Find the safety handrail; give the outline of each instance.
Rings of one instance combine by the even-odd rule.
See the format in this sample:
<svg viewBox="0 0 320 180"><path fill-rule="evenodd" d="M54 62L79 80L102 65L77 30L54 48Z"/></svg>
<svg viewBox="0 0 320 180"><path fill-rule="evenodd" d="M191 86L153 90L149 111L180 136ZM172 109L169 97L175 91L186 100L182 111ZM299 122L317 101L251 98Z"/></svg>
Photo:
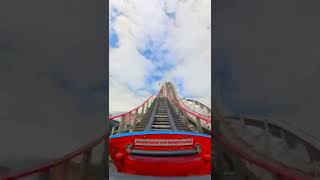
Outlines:
<svg viewBox="0 0 320 180"><path fill-rule="evenodd" d="M183 98L182 97L183 100L196 102L202 105L203 106L204 106L209 109L210 109L210 112L211 110L208 105L205 104L199 101L188 98L189 99ZM193 111L191 108L183 103L182 103L184 106L192 111ZM211 115L206 115L208 116L204 115L206 117L212 118L211 117ZM201 114L200 112L199 114Z"/></svg>
<svg viewBox="0 0 320 180"><path fill-rule="evenodd" d="M128 112L113 116L109 116L108 119L109 120L114 120L117 118L121 117L121 120L119 126L119 133L130 131L134 131L136 127L136 126L139 122L139 120L141 121L142 119L137 117L139 117L139 116L143 117L148 111L152 104L154 100L157 96L153 95L151 96L141 104ZM154 99L150 102L149 104L150 99ZM141 107L141 111L139 114L140 109Z"/></svg>
<svg viewBox="0 0 320 180"><path fill-rule="evenodd" d="M109 116L108 119L109 120L113 120L120 117L125 116L128 114L129 114L135 111L141 107L145 104L153 97L155 97L153 95L151 96L141 104L135 108L129 111L128 112L113 116Z"/></svg>
<svg viewBox="0 0 320 180"><path fill-rule="evenodd" d="M26 177L39 173L46 172L52 169L53 168L65 163L67 163L71 160L81 155L85 154L89 152L94 148L99 145L106 140L107 136L107 134L104 135L92 141L86 145L68 154L67 154L62 158L46 164L34 167L33 168L18 172L13 173L8 175L2 176L0 176L0 179L3 180L14 180L19 178Z"/></svg>
<svg viewBox="0 0 320 180"><path fill-rule="evenodd" d="M294 180L309 180L313 178L308 175L298 175L296 171L290 168L285 166L281 163L275 160L270 159L269 161L266 161L261 158L261 159L254 157L253 153L247 153L238 146L233 143L229 143L229 142L226 137L220 134L216 134L216 132L214 132L214 137L216 137L217 142L225 147L226 147L232 152L236 154L242 159L261 168L266 170L271 173L275 176L279 178ZM218 119L222 120L220 121L225 121L224 118L219 112L215 111Z"/></svg>
<svg viewBox="0 0 320 180"><path fill-rule="evenodd" d="M180 99L178 94L174 88L175 87L171 87L172 90L174 94L175 103L178 107L179 108L184 111L196 117L196 118L200 118L198 119L205 121L207 123L211 123L211 116L209 117L203 115L187 108L182 105L181 104L179 100Z"/></svg>
<svg viewBox="0 0 320 180"><path fill-rule="evenodd" d="M191 114L197 117L198 118L199 118L207 122L211 122L211 117L208 117L203 115L199 113L189 109L190 108L183 107L185 106L180 104L182 103L177 103L178 107L187 112L190 114Z"/></svg>

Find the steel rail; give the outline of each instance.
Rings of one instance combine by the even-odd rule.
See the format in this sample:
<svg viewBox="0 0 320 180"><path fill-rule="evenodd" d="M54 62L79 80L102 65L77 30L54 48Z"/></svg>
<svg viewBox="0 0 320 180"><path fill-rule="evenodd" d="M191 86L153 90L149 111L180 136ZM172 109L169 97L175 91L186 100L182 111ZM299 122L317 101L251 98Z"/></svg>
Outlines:
<svg viewBox="0 0 320 180"><path fill-rule="evenodd" d="M152 110L152 112L149 118L148 123L145 129L145 131L149 131L150 130L155 119L156 110L157 110L159 102L159 97L157 97L155 104Z"/></svg>
<svg viewBox="0 0 320 180"><path fill-rule="evenodd" d="M175 125L173 117L171 113L171 109L170 109L168 104L168 100L169 99L165 98L165 105L169 120L171 127L172 130L174 131L178 131L176 125Z"/></svg>

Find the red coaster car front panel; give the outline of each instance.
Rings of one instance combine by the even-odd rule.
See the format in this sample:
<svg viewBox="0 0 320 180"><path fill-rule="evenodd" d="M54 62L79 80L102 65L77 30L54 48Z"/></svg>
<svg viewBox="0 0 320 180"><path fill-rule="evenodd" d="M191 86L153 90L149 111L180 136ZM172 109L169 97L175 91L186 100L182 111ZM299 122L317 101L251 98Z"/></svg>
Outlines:
<svg viewBox="0 0 320 180"><path fill-rule="evenodd" d="M211 137L203 134L184 132L174 132L170 131L166 132L154 132L147 131L143 132L138 132L126 133L110 136L109 143L109 154L119 172L141 175L158 176L183 176L206 175L210 174L211 170Z"/></svg>

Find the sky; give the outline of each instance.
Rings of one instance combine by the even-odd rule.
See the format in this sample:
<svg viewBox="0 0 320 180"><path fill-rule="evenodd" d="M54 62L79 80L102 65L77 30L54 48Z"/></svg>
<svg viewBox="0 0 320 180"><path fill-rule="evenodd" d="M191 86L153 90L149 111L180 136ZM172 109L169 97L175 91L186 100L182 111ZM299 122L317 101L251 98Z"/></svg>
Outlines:
<svg viewBox="0 0 320 180"><path fill-rule="evenodd" d="M77 2L61 0L50 1L34 0L19 2L18 7L15 2L8 0L0 1L0 51L0 108L0 140L1 146L0 165L9 166L23 163L27 164L31 158L34 162L38 159L59 157L84 145L104 132L106 123L104 118L106 114L107 66L104 44L105 19L103 1L91 3L87 1L79 0Z"/></svg>
<svg viewBox="0 0 320 180"><path fill-rule="evenodd" d="M109 111L111 114L119 112L125 112L140 104L148 97L157 93L159 89L159 84L163 84L166 80L174 83L181 96L197 99L209 105L211 104L211 0L109 0Z"/></svg>
<svg viewBox="0 0 320 180"><path fill-rule="evenodd" d="M243 0L241 1L235 0L228 0L224 1L216 1L214 14L215 20L215 32L213 45L215 45L214 60L214 68L213 73L220 86L225 107L234 112L241 112L247 114L252 114L269 117L275 120L283 120L312 134L320 138L320 126L318 105L320 98L319 92L320 88L319 78L320 76L320 55L319 46L320 38L319 34L320 28L318 21L320 17L320 12L317 7L320 5L319 1L288 0L280 1L275 0L261 1Z"/></svg>

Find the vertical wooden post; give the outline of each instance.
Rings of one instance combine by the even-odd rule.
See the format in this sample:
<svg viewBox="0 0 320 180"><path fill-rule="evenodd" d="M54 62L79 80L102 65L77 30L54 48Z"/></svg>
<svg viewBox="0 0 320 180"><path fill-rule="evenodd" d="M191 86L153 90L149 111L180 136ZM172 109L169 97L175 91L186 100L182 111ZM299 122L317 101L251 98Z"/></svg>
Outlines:
<svg viewBox="0 0 320 180"><path fill-rule="evenodd" d="M305 145L306 144L302 144L304 156L305 158L304 157L305 162L310 163L312 163L312 160L307 148Z"/></svg>
<svg viewBox="0 0 320 180"><path fill-rule="evenodd" d="M146 105L146 113L149 108L149 100L147 100Z"/></svg>
<svg viewBox="0 0 320 180"><path fill-rule="evenodd" d="M142 115L142 119L145 113L145 104L143 104L141 113Z"/></svg>
<svg viewBox="0 0 320 180"><path fill-rule="evenodd" d="M132 130L135 131L137 121L138 115L138 109L136 109L135 114L135 116L133 124Z"/></svg>
<svg viewBox="0 0 320 180"><path fill-rule="evenodd" d="M282 129L280 130L281 134L281 139L283 140L285 144L285 148L288 149L289 149L289 145L287 140L285 136L285 131Z"/></svg>
<svg viewBox="0 0 320 180"><path fill-rule="evenodd" d="M206 109L209 115L210 114L211 116L211 109L207 107L206 108Z"/></svg>
<svg viewBox="0 0 320 180"><path fill-rule="evenodd" d="M125 125L125 131L130 130L128 131L132 130L133 125L132 127L132 125L133 121L132 123L133 119L133 114L131 111L128 115L128 120L126 124Z"/></svg>
<svg viewBox="0 0 320 180"><path fill-rule="evenodd" d="M241 127L242 135L245 135L246 133L246 127L244 117L241 113L240 115L240 119Z"/></svg>
<svg viewBox="0 0 320 180"><path fill-rule="evenodd" d="M87 178L90 166L91 157L92 149L88 150L85 154L84 152L81 163L81 180L86 180Z"/></svg>
<svg viewBox="0 0 320 180"><path fill-rule="evenodd" d="M200 102L199 104L201 112L204 107Z"/></svg>
<svg viewBox="0 0 320 180"><path fill-rule="evenodd" d="M195 112L197 110L196 106L196 102L194 101L192 101L192 107Z"/></svg>
<svg viewBox="0 0 320 180"><path fill-rule="evenodd" d="M179 116L184 124L187 125L188 125L188 123L185 113L181 110L178 109L178 112Z"/></svg>
<svg viewBox="0 0 320 180"><path fill-rule="evenodd" d="M125 116L127 115L123 116L122 115L119 127L119 133L122 133L124 131L125 125Z"/></svg>
<svg viewBox="0 0 320 180"><path fill-rule="evenodd" d="M219 141L219 137L221 134L220 123L220 119L215 115L217 114L213 113L214 118L213 116L212 121L213 119L212 124L213 128L211 132L212 136L212 154L213 152L212 159L212 171L214 175L219 177L219 175L223 173L223 163L222 152L224 151L221 146L218 142ZM217 110L216 108L215 110Z"/></svg>
<svg viewBox="0 0 320 180"><path fill-rule="evenodd" d="M108 169L109 158L108 145L108 138L106 137L103 143L103 152L101 160L101 174L103 177L104 178L108 179L108 172L109 174Z"/></svg>
<svg viewBox="0 0 320 180"><path fill-rule="evenodd" d="M203 131L201 125L200 118L198 117L196 117L196 122L197 128L199 133L203 133Z"/></svg>
<svg viewBox="0 0 320 180"><path fill-rule="evenodd" d="M127 119L125 119L124 128L124 130L122 131L126 132L129 127L130 130L130 125L132 117L132 113L131 112L127 114Z"/></svg>
<svg viewBox="0 0 320 180"><path fill-rule="evenodd" d="M49 170L40 173L39 176L39 180L50 180L51 179L50 176L50 169L47 169Z"/></svg>
<svg viewBox="0 0 320 180"><path fill-rule="evenodd" d="M70 162L70 160L67 160L63 165L63 170L62 179L65 180L69 180L69 170L70 166L69 168Z"/></svg>
<svg viewBox="0 0 320 180"><path fill-rule="evenodd" d="M264 122L264 129L265 127L264 131L264 135L266 139L266 150L268 154L269 154L271 150L270 147L271 149L270 144L271 146L270 142L271 144L271 139L270 135L271 136L270 134L267 120L262 121Z"/></svg>

